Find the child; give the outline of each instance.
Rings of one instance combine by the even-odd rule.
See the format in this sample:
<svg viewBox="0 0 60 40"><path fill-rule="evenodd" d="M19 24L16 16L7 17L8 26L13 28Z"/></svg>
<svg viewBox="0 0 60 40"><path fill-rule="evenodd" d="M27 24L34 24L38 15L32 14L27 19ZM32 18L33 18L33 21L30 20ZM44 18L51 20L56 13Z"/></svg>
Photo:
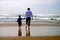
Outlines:
<svg viewBox="0 0 60 40"><path fill-rule="evenodd" d="M20 17L22 16L20 14L19 17L17 21L18 23L19 28L18 32L18 36L21 36L22 35L21 30L22 23L22 19L25 19Z"/></svg>
<svg viewBox="0 0 60 40"><path fill-rule="evenodd" d="M17 21L19 26L19 28L22 24L21 19L22 21L21 15L19 15L19 17Z"/></svg>

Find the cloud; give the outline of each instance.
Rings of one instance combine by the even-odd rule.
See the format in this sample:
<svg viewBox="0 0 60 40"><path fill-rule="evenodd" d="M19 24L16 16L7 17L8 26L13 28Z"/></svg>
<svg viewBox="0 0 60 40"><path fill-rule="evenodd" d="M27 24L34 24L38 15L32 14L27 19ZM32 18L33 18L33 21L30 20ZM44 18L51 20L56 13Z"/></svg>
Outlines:
<svg viewBox="0 0 60 40"><path fill-rule="evenodd" d="M0 0L0 12L2 13L5 12L3 13L8 13L12 12L10 13L15 12L15 14L17 10L19 13L20 10L23 12L27 10L24 8L31 7L31 8L34 13L46 13L44 12L48 13L47 12L52 12L49 10L56 11L55 12L56 14L58 12L59 13L60 8L59 4L60 6L60 0ZM54 10L59 10L57 11ZM9 10L9 8L10 8L10 9ZM49 11L47 11L47 10L48 10ZM37 11L38 12L36 12L36 11ZM18 10L19 10L19 11L18 11Z"/></svg>
<svg viewBox="0 0 60 40"><path fill-rule="evenodd" d="M53 4L59 1L60 0L37 0L36 3L39 4Z"/></svg>

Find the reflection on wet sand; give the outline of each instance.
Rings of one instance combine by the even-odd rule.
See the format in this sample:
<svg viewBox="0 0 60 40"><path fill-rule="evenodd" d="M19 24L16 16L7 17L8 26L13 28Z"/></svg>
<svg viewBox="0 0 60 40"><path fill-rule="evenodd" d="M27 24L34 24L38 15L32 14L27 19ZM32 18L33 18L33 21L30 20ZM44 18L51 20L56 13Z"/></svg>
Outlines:
<svg viewBox="0 0 60 40"><path fill-rule="evenodd" d="M26 28L26 36L30 36L30 28ZM18 36L22 36L22 32L21 27L19 27L18 32Z"/></svg>
<svg viewBox="0 0 60 40"><path fill-rule="evenodd" d="M22 26L20 30L17 25L17 27L15 26L8 26L10 27L6 26L0 26L0 37L1 37L14 36L19 36L17 35L24 36L28 36L26 35L33 36L59 36L60 34L60 26L31 26L31 28L30 29L26 29L25 26ZM19 29L19 33L18 31Z"/></svg>
<svg viewBox="0 0 60 40"><path fill-rule="evenodd" d="M26 28L26 36L30 36L30 28Z"/></svg>

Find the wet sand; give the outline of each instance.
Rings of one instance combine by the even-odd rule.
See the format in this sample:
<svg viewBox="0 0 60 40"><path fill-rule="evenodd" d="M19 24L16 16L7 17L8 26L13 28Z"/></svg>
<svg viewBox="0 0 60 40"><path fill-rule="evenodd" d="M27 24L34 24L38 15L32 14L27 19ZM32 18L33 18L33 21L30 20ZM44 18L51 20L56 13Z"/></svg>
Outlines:
<svg viewBox="0 0 60 40"><path fill-rule="evenodd" d="M55 36L57 35L53 36L13 36L7 37L9 36L5 37L0 37L0 40L60 40L60 35ZM13 27L11 26L15 27L13 26L17 27L15 26L19 27L18 26L17 22L5 22L3 23L4 22L0 23L0 27ZM41 26L48 26L49 27L50 26L55 27L53 26L58 26L59 28L60 24L60 23L58 24L52 23L54 24L50 24L46 23L48 24L43 23L45 24L39 23L41 24L37 23L32 23L31 26L36 26L34 27ZM25 26L25 24L21 25L24 26Z"/></svg>

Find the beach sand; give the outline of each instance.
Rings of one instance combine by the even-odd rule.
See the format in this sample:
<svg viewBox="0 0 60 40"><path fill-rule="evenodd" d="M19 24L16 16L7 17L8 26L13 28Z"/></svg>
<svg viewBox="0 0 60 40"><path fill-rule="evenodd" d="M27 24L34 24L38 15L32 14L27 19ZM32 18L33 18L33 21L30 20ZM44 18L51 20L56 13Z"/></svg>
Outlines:
<svg viewBox="0 0 60 40"><path fill-rule="evenodd" d="M60 40L60 36L15 36L13 37L0 37L0 40ZM6 27L7 26L8 27L13 26L17 26L18 28L18 23L16 22L1 22L0 25L0 27ZM51 24L46 23L48 24L42 23L31 23L31 26L36 26L34 27L39 26L60 26L60 23L56 24L55 23ZM25 24L24 22L22 26L25 26Z"/></svg>
<svg viewBox="0 0 60 40"><path fill-rule="evenodd" d="M49 36L39 37L41 36L37 37L32 37L26 36L28 37L0 37L0 40L60 40L60 36Z"/></svg>

